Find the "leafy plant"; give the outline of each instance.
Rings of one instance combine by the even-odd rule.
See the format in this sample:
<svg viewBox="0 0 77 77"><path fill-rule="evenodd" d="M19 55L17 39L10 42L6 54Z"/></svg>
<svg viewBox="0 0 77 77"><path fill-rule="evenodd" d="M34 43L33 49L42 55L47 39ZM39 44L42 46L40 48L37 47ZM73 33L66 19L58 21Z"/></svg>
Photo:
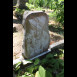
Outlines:
<svg viewBox="0 0 77 77"><path fill-rule="evenodd" d="M37 7L33 4L26 3L26 5L30 10L34 10L32 9L37 10L43 10L43 8L38 6Z"/></svg>
<svg viewBox="0 0 77 77"><path fill-rule="evenodd" d="M51 4L55 6L51 8L55 10L54 11L52 14L54 14L51 16L55 16L57 21L62 25L60 26L64 26L64 0L53 0L55 1Z"/></svg>
<svg viewBox="0 0 77 77"><path fill-rule="evenodd" d="M14 66L14 71L18 71L20 68L21 62L19 62L15 65Z"/></svg>
<svg viewBox="0 0 77 77"><path fill-rule="evenodd" d="M18 76L16 77L64 77L64 61L58 58L57 57L57 56L62 54L63 53L59 54L55 52L54 54L53 52L48 54L44 57L46 58L41 59L41 60L38 58L33 61L30 61L34 63L33 64L25 68L24 67L24 72L22 75L22 71L20 67L20 63L17 64L16 67L18 71ZM60 49L58 49L62 52L64 50ZM57 54L56 56L54 55Z"/></svg>
<svg viewBox="0 0 77 77"><path fill-rule="evenodd" d="M26 6L30 9L34 9L36 7L34 5L27 3L26 2Z"/></svg>
<svg viewBox="0 0 77 77"><path fill-rule="evenodd" d="M40 59L37 58L36 60L35 58L34 65L38 65L40 63Z"/></svg>
<svg viewBox="0 0 77 77"><path fill-rule="evenodd" d="M22 9L16 8L15 11L16 12L20 14L23 14L25 11L25 9Z"/></svg>
<svg viewBox="0 0 77 77"><path fill-rule="evenodd" d="M42 66L39 66L39 69L36 73L35 77L52 77L52 75L49 71L45 70Z"/></svg>
<svg viewBox="0 0 77 77"><path fill-rule="evenodd" d="M64 77L64 68L61 73L57 74L56 77Z"/></svg>
<svg viewBox="0 0 77 77"><path fill-rule="evenodd" d="M33 9L35 6L36 8L40 7L49 8L54 10L53 16L55 16L57 21L62 25L60 26L64 26L64 0L29 0L29 3L32 8L33 5ZM32 4L32 5L31 6L31 4Z"/></svg>

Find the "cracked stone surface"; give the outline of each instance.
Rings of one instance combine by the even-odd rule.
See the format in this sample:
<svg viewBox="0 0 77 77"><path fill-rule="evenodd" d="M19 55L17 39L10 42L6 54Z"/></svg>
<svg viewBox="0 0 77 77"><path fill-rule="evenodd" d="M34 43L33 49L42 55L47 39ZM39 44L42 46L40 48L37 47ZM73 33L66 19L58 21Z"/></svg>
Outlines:
<svg viewBox="0 0 77 77"><path fill-rule="evenodd" d="M23 23L24 32L23 47L22 48L23 50L22 51L24 58L29 58L27 59L34 57L47 50L48 50L50 42L50 36L48 30L48 17L46 13L42 12L38 12L34 11L35 12L30 11L29 12L25 12L23 16L23 21L22 25Z"/></svg>

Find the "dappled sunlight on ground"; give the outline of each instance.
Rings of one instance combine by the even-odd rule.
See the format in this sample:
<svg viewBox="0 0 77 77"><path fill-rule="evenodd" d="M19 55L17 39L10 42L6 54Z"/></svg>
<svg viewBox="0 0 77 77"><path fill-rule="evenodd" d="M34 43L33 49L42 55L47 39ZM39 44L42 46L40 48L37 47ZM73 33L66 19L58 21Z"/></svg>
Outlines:
<svg viewBox="0 0 77 77"><path fill-rule="evenodd" d="M49 20L49 25L54 24L55 26L56 22L53 20Z"/></svg>
<svg viewBox="0 0 77 77"><path fill-rule="evenodd" d="M22 46L23 36L22 32L15 32L17 33L13 33L13 56L15 56L15 57L12 59L16 59L14 58L16 57L16 58L20 55L18 54L22 55L19 53L23 53L21 52L22 50Z"/></svg>

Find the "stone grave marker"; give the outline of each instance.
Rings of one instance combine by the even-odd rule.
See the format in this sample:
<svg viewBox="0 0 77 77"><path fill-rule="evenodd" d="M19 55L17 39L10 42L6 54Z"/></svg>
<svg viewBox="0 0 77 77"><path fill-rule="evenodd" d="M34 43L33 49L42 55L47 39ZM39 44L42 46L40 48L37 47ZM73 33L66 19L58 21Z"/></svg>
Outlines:
<svg viewBox="0 0 77 77"><path fill-rule="evenodd" d="M23 29L23 33L24 35L22 49L22 54L24 58L29 59L34 57L48 50L50 42L50 37L48 29L48 18L47 14L41 11L25 11L23 15L23 19L22 23L24 31Z"/></svg>

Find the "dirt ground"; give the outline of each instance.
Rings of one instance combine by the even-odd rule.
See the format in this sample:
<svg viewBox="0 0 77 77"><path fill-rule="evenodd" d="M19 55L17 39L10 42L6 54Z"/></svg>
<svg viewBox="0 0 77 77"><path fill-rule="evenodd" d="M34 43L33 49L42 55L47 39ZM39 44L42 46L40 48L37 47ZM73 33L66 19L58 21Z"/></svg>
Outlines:
<svg viewBox="0 0 77 77"><path fill-rule="evenodd" d="M22 46L23 36L23 32L22 21L19 21L14 15L13 18L13 27L16 27L16 32L13 33L13 60L14 60L18 58L22 55ZM63 37L62 36L51 31L49 31L50 37L52 39L50 43L50 44L54 44L53 43L63 39ZM51 22L52 24L54 23L52 22Z"/></svg>
<svg viewBox="0 0 77 77"><path fill-rule="evenodd" d="M14 15L13 17L13 27L16 27L16 32L13 33L13 59L16 59L20 57L21 55L22 45L23 33L23 29L22 31L23 28L21 24L23 24L19 21L18 20Z"/></svg>

